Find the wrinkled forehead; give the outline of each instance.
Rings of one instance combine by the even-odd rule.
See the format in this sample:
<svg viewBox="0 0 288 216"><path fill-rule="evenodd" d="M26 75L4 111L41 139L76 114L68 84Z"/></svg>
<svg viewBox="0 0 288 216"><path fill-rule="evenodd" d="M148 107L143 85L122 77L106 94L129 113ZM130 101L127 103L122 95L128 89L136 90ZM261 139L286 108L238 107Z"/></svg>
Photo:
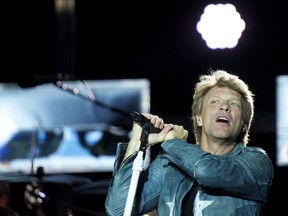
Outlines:
<svg viewBox="0 0 288 216"><path fill-rule="evenodd" d="M213 97L218 97L224 99L230 99L241 100L241 94L238 92L226 86L215 86L209 90L205 96L205 100L210 98Z"/></svg>

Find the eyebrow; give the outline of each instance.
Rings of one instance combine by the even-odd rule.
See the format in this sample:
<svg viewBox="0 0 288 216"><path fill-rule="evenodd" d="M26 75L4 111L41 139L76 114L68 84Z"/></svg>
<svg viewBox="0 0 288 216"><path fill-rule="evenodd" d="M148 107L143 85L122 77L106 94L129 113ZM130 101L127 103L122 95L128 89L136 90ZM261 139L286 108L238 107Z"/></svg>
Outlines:
<svg viewBox="0 0 288 216"><path fill-rule="evenodd" d="M241 101L241 97L239 98L236 96L232 96L234 97L227 99L230 100L237 100ZM222 97L218 95L212 95L208 98L210 99L211 98L218 98L222 99Z"/></svg>

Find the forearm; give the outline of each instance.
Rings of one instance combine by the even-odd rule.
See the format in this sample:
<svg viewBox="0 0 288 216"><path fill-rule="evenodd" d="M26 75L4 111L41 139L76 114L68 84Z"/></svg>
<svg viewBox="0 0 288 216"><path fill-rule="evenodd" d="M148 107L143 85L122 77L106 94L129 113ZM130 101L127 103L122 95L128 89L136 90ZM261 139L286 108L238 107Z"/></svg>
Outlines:
<svg viewBox="0 0 288 216"><path fill-rule="evenodd" d="M194 145L186 144L183 142L175 140L167 142L162 146L163 148L168 154L169 159L193 178L197 179L200 185L210 188L218 189L244 198L248 198L260 201L264 201L266 199L267 191L271 183L271 175L273 175L273 168L271 162L266 155L261 152L250 149L242 149L238 146L237 152L233 153L233 152L228 156L220 156L206 153L198 148Z"/></svg>
<svg viewBox="0 0 288 216"><path fill-rule="evenodd" d="M124 155L123 160L122 162L126 160L129 156L138 151L139 151L140 147L141 141L136 139L131 139L128 144L126 151Z"/></svg>

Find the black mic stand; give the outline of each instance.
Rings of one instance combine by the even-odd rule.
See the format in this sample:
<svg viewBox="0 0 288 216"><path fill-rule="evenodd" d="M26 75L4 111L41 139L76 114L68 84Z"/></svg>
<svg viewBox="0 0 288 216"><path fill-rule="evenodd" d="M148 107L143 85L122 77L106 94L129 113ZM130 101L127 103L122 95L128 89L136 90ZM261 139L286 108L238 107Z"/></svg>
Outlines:
<svg viewBox="0 0 288 216"><path fill-rule="evenodd" d="M67 91L75 95L82 97L84 99L88 99L95 104L104 108L118 113L130 119L131 119L137 123L143 128L142 133L140 139L141 143L140 144L140 148L136 157L134 160L132 169L133 171L132 175L126 203L124 214L123 216L130 216L131 214L139 179L140 174L143 170L144 164L144 159L146 150L146 146L148 142L148 136L150 132L159 132L160 130L156 128L151 124L149 119L137 112L133 112L129 114L119 109L112 107L97 100L90 89L83 80L81 81L85 88L89 97L84 97L86 96L81 95L77 89L72 89L67 86L60 81L58 81L55 83L57 87L63 89L61 90Z"/></svg>
<svg viewBox="0 0 288 216"><path fill-rule="evenodd" d="M131 119L130 115L122 110L115 107L113 107L98 100L96 98L91 90L82 79L80 81L85 88L88 96L80 94L78 89L74 88L73 89L69 87L65 84L59 80L53 85L55 85L59 88L70 93L74 95L76 95L95 104L96 105L110 111L118 113L127 118Z"/></svg>

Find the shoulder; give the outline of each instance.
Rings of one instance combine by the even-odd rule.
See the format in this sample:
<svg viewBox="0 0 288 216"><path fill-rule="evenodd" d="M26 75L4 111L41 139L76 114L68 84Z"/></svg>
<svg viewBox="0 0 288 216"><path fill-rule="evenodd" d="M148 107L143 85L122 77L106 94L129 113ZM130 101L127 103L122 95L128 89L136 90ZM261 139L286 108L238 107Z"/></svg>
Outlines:
<svg viewBox="0 0 288 216"><path fill-rule="evenodd" d="M263 149L263 148L256 146L244 146L243 149L243 151L254 153L268 157L268 155L266 151L266 150Z"/></svg>
<svg viewBox="0 0 288 216"><path fill-rule="evenodd" d="M267 153L263 148L256 146L246 146L242 143L238 143L236 146L236 148L234 150L239 153L240 152L253 153L257 153L265 155L267 155Z"/></svg>
<svg viewBox="0 0 288 216"><path fill-rule="evenodd" d="M265 150L263 148L255 146L249 146L240 145L238 151L239 157L236 158L238 158L242 161L246 161L246 163L253 164L253 166L266 170L269 174L273 173L273 164L269 156Z"/></svg>
<svg viewBox="0 0 288 216"><path fill-rule="evenodd" d="M249 161L253 163L255 165L270 167L272 168L273 166L273 164L269 156L265 150L263 148L255 146L246 146L240 143L239 143L234 150L232 154L235 156L236 155L237 155L236 158L238 158L240 160Z"/></svg>

